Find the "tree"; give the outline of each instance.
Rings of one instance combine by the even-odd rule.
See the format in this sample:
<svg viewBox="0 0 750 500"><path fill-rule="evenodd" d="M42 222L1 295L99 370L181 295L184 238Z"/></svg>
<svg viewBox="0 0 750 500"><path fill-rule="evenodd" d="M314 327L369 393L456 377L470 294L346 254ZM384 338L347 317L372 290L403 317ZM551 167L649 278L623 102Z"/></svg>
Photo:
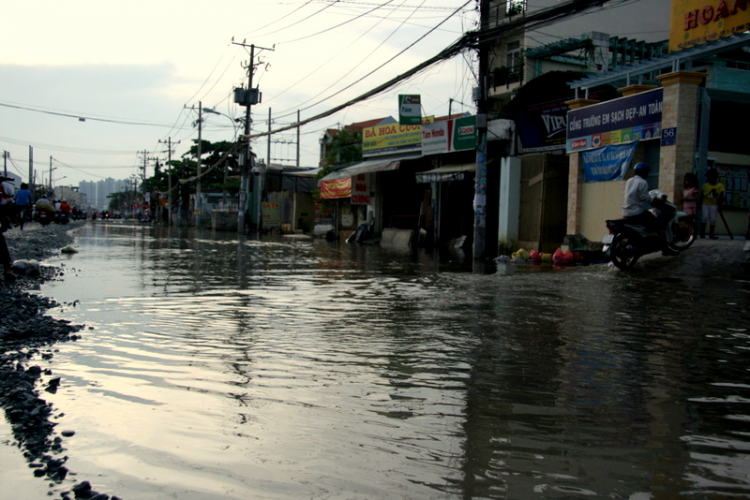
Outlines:
<svg viewBox="0 0 750 500"><path fill-rule="evenodd" d="M340 129L337 134L333 136L328 146L328 153L324 158L322 162L322 167L318 175L319 178L324 176L331 172L334 165L338 165L360 161L363 159L362 152L362 133L358 131L351 131L347 129Z"/></svg>
<svg viewBox="0 0 750 500"><path fill-rule="evenodd" d="M113 211L127 211L131 202L133 198L133 191L121 191L119 192L115 192L108 195L109 200L108 210Z"/></svg>

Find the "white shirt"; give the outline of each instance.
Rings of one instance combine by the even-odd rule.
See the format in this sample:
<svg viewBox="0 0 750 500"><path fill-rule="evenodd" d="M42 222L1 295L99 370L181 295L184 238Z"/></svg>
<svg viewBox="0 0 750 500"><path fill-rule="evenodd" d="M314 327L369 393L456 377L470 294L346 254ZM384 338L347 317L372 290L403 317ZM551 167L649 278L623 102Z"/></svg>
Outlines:
<svg viewBox="0 0 750 500"><path fill-rule="evenodd" d="M0 186L0 190L2 191L2 195L0 197L0 205L10 204L14 195L15 190L14 185L6 181L3 181Z"/></svg>
<svg viewBox="0 0 750 500"><path fill-rule="evenodd" d="M648 182L640 176L636 175L628 180L625 187L624 203L622 207L622 211L623 217L628 217L638 215L647 209L643 202L648 203L650 199L649 195Z"/></svg>

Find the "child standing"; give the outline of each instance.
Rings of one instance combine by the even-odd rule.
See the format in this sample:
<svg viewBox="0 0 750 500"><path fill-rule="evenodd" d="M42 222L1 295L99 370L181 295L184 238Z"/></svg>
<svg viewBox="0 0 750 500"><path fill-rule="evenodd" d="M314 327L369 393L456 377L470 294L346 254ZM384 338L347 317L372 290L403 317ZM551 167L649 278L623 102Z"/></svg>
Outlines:
<svg viewBox="0 0 750 500"><path fill-rule="evenodd" d="M697 177L694 173L690 172L685 174L684 179L684 185L683 194L681 199L683 202L683 209L685 213L693 218L697 215L697 204L699 197L699 191L697 187L698 181Z"/></svg>
<svg viewBox="0 0 750 500"><path fill-rule="evenodd" d="M705 238L705 232L707 221L710 225L709 239L717 239L714 233L719 209L721 204L723 203L725 187L718 180L718 173L716 169L709 169L706 174L707 182L703 185L701 190L702 200L702 219L701 238Z"/></svg>

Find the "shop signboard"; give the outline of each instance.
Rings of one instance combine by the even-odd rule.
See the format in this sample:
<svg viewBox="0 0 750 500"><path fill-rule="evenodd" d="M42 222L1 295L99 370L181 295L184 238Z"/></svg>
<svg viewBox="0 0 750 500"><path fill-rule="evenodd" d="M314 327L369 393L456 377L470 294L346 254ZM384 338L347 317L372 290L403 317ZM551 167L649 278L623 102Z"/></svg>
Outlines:
<svg viewBox="0 0 750 500"><path fill-rule="evenodd" d="M422 123L421 108L421 95L398 95L399 103L399 124L404 125L419 125Z"/></svg>
<svg viewBox="0 0 750 500"><path fill-rule="evenodd" d="M414 125L403 125L396 123L391 123L365 128L362 133L363 140L362 147L363 157L370 157L397 153L420 152L422 138L421 123Z"/></svg>
<svg viewBox="0 0 750 500"><path fill-rule="evenodd" d="M349 198L352 192L351 185L352 187L351 177L344 177L344 178L328 180L321 180L320 185L320 199L328 199Z"/></svg>
<svg viewBox="0 0 750 500"><path fill-rule="evenodd" d="M670 24L669 51L677 51L750 30L750 12L747 8L747 0L672 0Z"/></svg>
<svg viewBox="0 0 750 500"><path fill-rule="evenodd" d="M530 105L523 112L519 114L516 120L519 135L522 144L523 152L538 152L565 149L566 139L567 113L570 107L565 103L567 99Z"/></svg>
<svg viewBox="0 0 750 500"><path fill-rule="evenodd" d="M370 203L370 194L368 178L368 174L361 173L351 178L351 205L366 205Z"/></svg>
<svg viewBox="0 0 750 500"><path fill-rule="evenodd" d="M262 202L262 224L264 229L273 229L281 227L281 204L278 202Z"/></svg>
<svg viewBox="0 0 750 500"><path fill-rule="evenodd" d="M613 144L622 144L640 140L661 139L661 129L663 88L653 90L569 111L567 117L566 151L569 153L587 150Z"/></svg>
<svg viewBox="0 0 750 500"><path fill-rule="evenodd" d="M452 143L452 151L456 151L476 149L477 145L477 138L476 115L458 118L454 120L454 135Z"/></svg>
<svg viewBox="0 0 750 500"><path fill-rule="evenodd" d="M453 121L449 120L437 122L422 125L422 155L429 155L445 153L449 152L449 141L453 127Z"/></svg>

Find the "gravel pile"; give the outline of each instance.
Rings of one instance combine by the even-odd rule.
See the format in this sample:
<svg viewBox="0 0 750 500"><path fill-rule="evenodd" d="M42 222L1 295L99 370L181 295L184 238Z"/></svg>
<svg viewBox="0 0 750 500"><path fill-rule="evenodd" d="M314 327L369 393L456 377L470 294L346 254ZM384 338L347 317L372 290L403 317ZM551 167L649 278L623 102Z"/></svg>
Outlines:
<svg viewBox="0 0 750 500"><path fill-rule="evenodd" d="M51 485L63 485L70 471L65 466L68 457L64 455L64 438L74 435L74 431L66 430L57 433L53 406L42 397L45 392L54 393L62 380L49 370L34 364L34 360L48 360L53 357L56 343L77 340L83 327L45 315L48 309L58 306L54 301L28 290L37 289L44 280L61 279L62 269L41 265L39 274L34 276L19 276L15 283L0 282L0 308L2 312L0 324L0 404L11 427L15 441L8 444L18 447L23 453L34 476L52 481ZM65 225L54 224L44 227L34 223L25 226L24 230L12 229L4 234L13 260L39 261L59 253L62 248L73 243L75 229L86 223L81 221ZM71 485L70 490L57 492L62 499L81 498L100 500L111 499L108 495L93 491L88 480Z"/></svg>

